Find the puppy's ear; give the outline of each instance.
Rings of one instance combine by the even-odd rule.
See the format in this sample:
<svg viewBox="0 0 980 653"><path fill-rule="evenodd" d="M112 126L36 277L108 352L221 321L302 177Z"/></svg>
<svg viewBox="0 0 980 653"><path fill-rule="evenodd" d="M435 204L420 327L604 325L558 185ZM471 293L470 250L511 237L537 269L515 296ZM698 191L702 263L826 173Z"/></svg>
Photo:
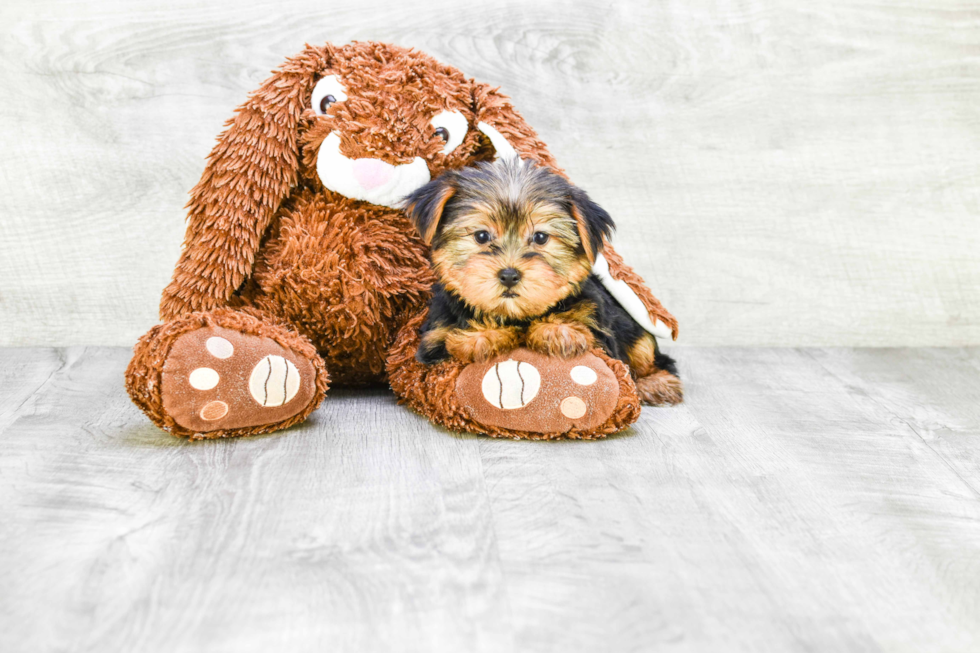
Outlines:
<svg viewBox="0 0 980 653"><path fill-rule="evenodd" d="M570 193L570 207L571 213L576 220L579 236L589 262L594 263L597 255L602 251L605 238L609 236L615 225L611 217L605 210L590 199L586 192L571 186Z"/></svg>
<svg viewBox="0 0 980 653"><path fill-rule="evenodd" d="M168 319L194 311L206 310L225 305L250 274L261 239L281 203L297 183L299 160L298 127L318 73L328 69L335 51L329 44L324 47L307 46L303 52L289 59L239 107L218 138L201 179L191 192L184 246L171 283L164 291L160 307L161 318Z"/></svg>
<svg viewBox="0 0 980 653"><path fill-rule="evenodd" d="M431 246L443 217L446 205L456 192L454 180L455 174L450 171L443 174L414 192L406 198L405 212L426 244Z"/></svg>

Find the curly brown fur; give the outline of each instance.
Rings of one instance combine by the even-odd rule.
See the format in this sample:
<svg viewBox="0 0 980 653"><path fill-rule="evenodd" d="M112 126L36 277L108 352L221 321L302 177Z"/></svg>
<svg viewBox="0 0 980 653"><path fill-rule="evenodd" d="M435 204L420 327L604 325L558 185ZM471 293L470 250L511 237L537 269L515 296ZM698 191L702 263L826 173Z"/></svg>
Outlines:
<svg viewBox="0 0 980 653"><path fill-rule="evenodd" d="M376 383L384 379L384 362L389 346L402 323L427 302L434 277L426 264L426 247L410 235L414 229L401 212L380 209L343 197L332 197L305 188L282 210L275 229L271 230L255 264L253 275L240 293L240 301L284 318L312 341L328 366L335 383L349 386Z"/></svg>

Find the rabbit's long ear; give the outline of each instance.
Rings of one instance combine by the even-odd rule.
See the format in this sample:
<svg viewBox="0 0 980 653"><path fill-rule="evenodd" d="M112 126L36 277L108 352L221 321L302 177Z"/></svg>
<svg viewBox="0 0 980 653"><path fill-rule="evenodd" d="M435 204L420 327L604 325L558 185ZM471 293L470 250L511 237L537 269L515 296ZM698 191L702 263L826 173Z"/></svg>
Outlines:
<svg viewBox="0 0 980 653"><path fill-rule="evenodd" d="M472 82L472 97L476 126L490 141L496 151L496 158L509 158L517 156L523 159L534 161L563 175L545 144L538 138L536 133L516 110L508 97L495 88L487 84Z"/></svg>
<svg viewBox="0 0 980 653"><path fill-rule="evenodd" d="M297 133L300 119L318 73L329 66L333 51L332 47L307 47L302 53L289 59L238 108L209 156L202 178L192 191L188 206L188 220L183 249L170 284L164 291L160 307L161 318L166 320L187 313L225 305L251 273L260 241L280 205L297 183L299 146Z"/></svg>

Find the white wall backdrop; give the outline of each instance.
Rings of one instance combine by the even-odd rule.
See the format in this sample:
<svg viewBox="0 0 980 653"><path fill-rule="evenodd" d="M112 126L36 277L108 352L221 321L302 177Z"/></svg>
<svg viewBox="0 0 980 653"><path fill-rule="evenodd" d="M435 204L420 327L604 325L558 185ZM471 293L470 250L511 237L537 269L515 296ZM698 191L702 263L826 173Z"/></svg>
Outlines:
<svg viewBox="0 0 980 653"><path fill-rule="evenodd" d="M549 144L560 162L620 223L616 244L681 321L681 343L705 345L980 345L980 9L970 0L906 0L897 4L865 0L716 0L476 2L454 0L297 2L97 1L4 0L0 19L0 345L130 344L156 321L156 304L180 249L186 198L225 119L270 70L307 42L382 39L421 49L479 79L499 84Z"/></svg>

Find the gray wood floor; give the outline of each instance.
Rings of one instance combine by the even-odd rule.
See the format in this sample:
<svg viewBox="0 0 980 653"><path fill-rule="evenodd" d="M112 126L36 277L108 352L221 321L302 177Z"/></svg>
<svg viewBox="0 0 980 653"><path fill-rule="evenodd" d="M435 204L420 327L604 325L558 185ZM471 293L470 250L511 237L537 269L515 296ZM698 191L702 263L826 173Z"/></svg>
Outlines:
<svg viewBox="0 0 980 653"><path fill-rule="evenodd" d="M174 439L151 426L124 396L121 377L129 353L124 348L0 349L0 650L7 651L682 651L977 651L980 634L980 349L675 349L688 382L689 401L676 409L646 409L634 430L602 442L519 443L449 434L399 407L387 391L335 391L307 424L274 436L195 444Z"/></svg>

